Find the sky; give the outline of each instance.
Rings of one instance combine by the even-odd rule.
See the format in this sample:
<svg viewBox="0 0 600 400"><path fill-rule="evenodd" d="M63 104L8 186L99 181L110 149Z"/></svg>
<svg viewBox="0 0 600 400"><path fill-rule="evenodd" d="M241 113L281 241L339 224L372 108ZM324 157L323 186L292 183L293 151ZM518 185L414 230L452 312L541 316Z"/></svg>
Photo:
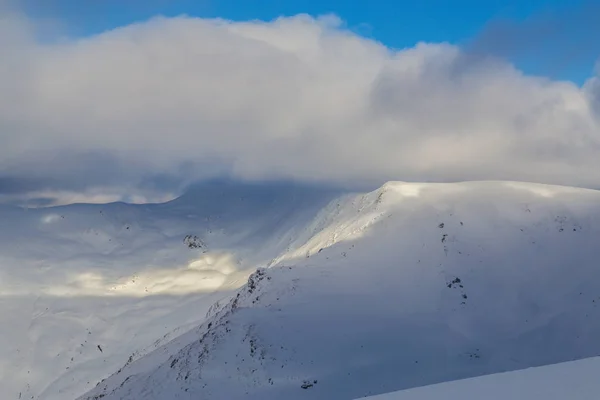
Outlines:
<svg viewBox="0 0 600 400"><path fill-rule="evenodd" d="M57 21L53 26L62 34L72 36L88 36L160 15L173 17L183 15L205 18L222 18L237 21L259 20L268 21L283 16L291 16L304 13L315 16L334 14L344 21L346 28L361 35L375 39L392 48L412 47L419 42L447 42L466 46L478 35L498 27L497 24L507 24L517 29L543 29L545 24L550 23L557 29L559 20L564 20L565 14L584 14L591 9L596 8L586 27L579 32L572 26L566 27L575 33L567 45L576 45L582 41L595 42L594 32L599 30L591 27L600 13L595 1L583 0L453 0L388 1L384 0L358 1L330 0L264 0L257 2L234 0L132 0L125 2L118 0L86 1L74 0L23 0L23 8L31 17ZM541 48L556 38L549 34L546 43L543 39L531 44L534 55L525 54L516 51L508 56L526 72L583 83L592 72L596 55L593 51L569 56L574 59L571 63L560 62L561 55ZM579 25L583 15L574 15L571 19ZM547 66L549 62L560 65L554 68Z"/></svg>
<svg viewBox="0 0 600 400"><path fill-rule="evenodd" d="M95 1L63 0L0 0L0 141L0 202L47 204L81 201L160 201L173 196L194 181L225 176L245 180L283 179L343 186L377 185L388 180L446 181L482 179L521 180L600 188L600 87L597 64L600 53L600 1L426 0L420 2L272 0L257 2L198 0Z"/></svg>

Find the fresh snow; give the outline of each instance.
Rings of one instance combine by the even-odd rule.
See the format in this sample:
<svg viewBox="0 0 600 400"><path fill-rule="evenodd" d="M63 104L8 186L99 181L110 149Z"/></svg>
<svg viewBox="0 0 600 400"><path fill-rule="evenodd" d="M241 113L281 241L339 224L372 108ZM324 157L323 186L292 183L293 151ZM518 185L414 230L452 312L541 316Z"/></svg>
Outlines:
<svg viewBox="0 0 600 400"><path fill-rule="evenodd" d="M597 377L600 372L600 357L529 369L486 376L450 382L365 398L362 400L459 400L470 399L505 400L597 400L600 392L600 382Z"/></svg>
<svg viewBox="0 0 600 400"><path fill-rule="evenodd" d="M44 209L0 208L0 391L6 399L281 399L351 399L437 383L600 355L600 271L596 264L600 254L600 191L511 182L475 182L455 184L423 184L390 182L374 192L351 194L284 184L245 185L209 183L171 202L154 205L74 205Z"/></svg>
<svg viewBox="0 0 600 400"><path fill-rule="evenodd" d="M124 365L201 323L212 306L246 282L247 276L259 266L267 265L275 255L281 254L296 236L295 229L322 209L336 194L330 191L280 184L257 186L211 182L195 188L181 198L165 204L149 205L131 205L120 203L101 205L78 204L69 206L28 210L14 207L0 207L0 361L0 399L29 399L58 400L73 399L94 387L97 382Z"/></svg>
<svg viewBox="0 0 600 400"><path fill-rule="evenodd" d="M417 184L392 182L371 193L342 196L332 201L298 231L288 250L274 258L274 264L253 274L243 288L212 311L206 321L184 335L120 369L80 399L351 399L436 383L584 358L600 354L600 309L600 272L598 266L600 231L600 192L587 190L510 182L477 182L457 184Z"/></svg>

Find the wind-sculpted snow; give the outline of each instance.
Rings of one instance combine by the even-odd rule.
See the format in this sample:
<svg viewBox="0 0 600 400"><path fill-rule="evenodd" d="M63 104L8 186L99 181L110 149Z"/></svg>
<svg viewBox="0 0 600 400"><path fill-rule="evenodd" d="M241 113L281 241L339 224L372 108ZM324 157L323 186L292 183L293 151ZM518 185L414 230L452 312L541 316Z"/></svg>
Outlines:
<svg viewBox="0 0 600 400"><path fill-rule="evenodd" d="M350 399L453 380L600 355L600 271L598 267L600 232L600 192L588 190L509 182L479 182L456 184L415 184L392 182L371 193L341 196L328 204L313 218L301 223L282 253L273 257L269 268L260 268L239 291L214 306L202 324L145 356L127 364L81 399Z"/></svg>

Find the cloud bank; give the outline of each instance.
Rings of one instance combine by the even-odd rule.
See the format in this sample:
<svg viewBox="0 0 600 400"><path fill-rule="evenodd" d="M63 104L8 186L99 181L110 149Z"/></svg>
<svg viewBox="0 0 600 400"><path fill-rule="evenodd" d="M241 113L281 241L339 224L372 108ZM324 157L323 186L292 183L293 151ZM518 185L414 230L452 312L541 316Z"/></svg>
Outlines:
<svg viewBox="0 0 600 400"><path fill-rule="evenodd" d="M596 40L600 33L600 3L596 0L575 0L572 4L554 9L546 9L523 20L499 19L493 19L489 21L481 32L465 45L465 49L471 56L492 56L512 60L519 59L537 64L537 70L542 72L546 76L554 76L569 69L576 69L586 65L591 71L593 64L593 60L600 56L600 41Z"/></svg>
<svg viewBox="0 0 600 400"><path fill-rule="evenodd" d="M94 194L103 198L114 195L126 199L159 199L196 180L225 175L246 180L283 179L346 185L376 184L389 180L447 181L458 180L505 179L595 187L600 187L600 82L594 76L581 88L571 83L527 76L505 62L485 57L470 60L460 48L448 44L421 43L412 48L395 50L347 31L335 16L315 18L303 15L266 22L234 22L183 17L159 18L89 37L46 43L36 40L29 20L10 13L0 17L0 199L51 198L53 193Z"/></svg>

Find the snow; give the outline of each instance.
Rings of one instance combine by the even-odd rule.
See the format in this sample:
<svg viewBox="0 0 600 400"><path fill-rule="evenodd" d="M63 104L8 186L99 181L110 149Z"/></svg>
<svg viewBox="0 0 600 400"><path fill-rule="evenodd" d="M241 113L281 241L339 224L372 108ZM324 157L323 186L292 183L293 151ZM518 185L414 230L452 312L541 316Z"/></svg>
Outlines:
<svg viewBox="0 0 600 400"><path fill-rule="evenodd" d="M600 299L600 272L597 267L600 213L600 193L596 191L510 182L476 182L456 184L417 184L392 182L371 193L339 196L297 230L291 244L268 267L251 275L248 283L233 296L220 302L204 323L127 366L106 379L80 399L194 399L350 399L443 382L585 358L600 354L598 306Z"/></svg>
<svg viewBox="0 0 600 400"><path fill-rule="evenodd" d="M45 209L0 208L0 392L8 399L226 399L351 399L443 382L585 358L600 355L600 271L597 267L600 235L600 191L512 182L478 182L439 184L391 182L372 192L351 194L284 184L249 185L208 183L173 201L154 205L74 205Z"/></svg>
<svg viewBox="0 0 600 400"><path fill-rule="evenodd" d="M336 195L332 192L287 185L256 186L209 182L175 201L154 205L131 205L120 203L101 205L79 204L52 208L27 210L14 207L0 207L0 353L0 391L2 399L72 399L92 388L101 379L122 367L130 358L135 359L201 323L212 306L245 283L249 274L280 252L281 241L286 242L297 224L313 216ZM192 245L184 239L189 235L201 238L203 247ZM260 242L263 251L256 251Z"/></svg>
<svg viewBox="0 0 600 400"><path fill-rule="evenodd" d="M600 357L541 367L474 378L451 382L376 396L368 397L368 400L436 400L440 399L451 400L476 399L497 400L596 400L600 391L600 383L597 376L600 371Z"/></svg>

